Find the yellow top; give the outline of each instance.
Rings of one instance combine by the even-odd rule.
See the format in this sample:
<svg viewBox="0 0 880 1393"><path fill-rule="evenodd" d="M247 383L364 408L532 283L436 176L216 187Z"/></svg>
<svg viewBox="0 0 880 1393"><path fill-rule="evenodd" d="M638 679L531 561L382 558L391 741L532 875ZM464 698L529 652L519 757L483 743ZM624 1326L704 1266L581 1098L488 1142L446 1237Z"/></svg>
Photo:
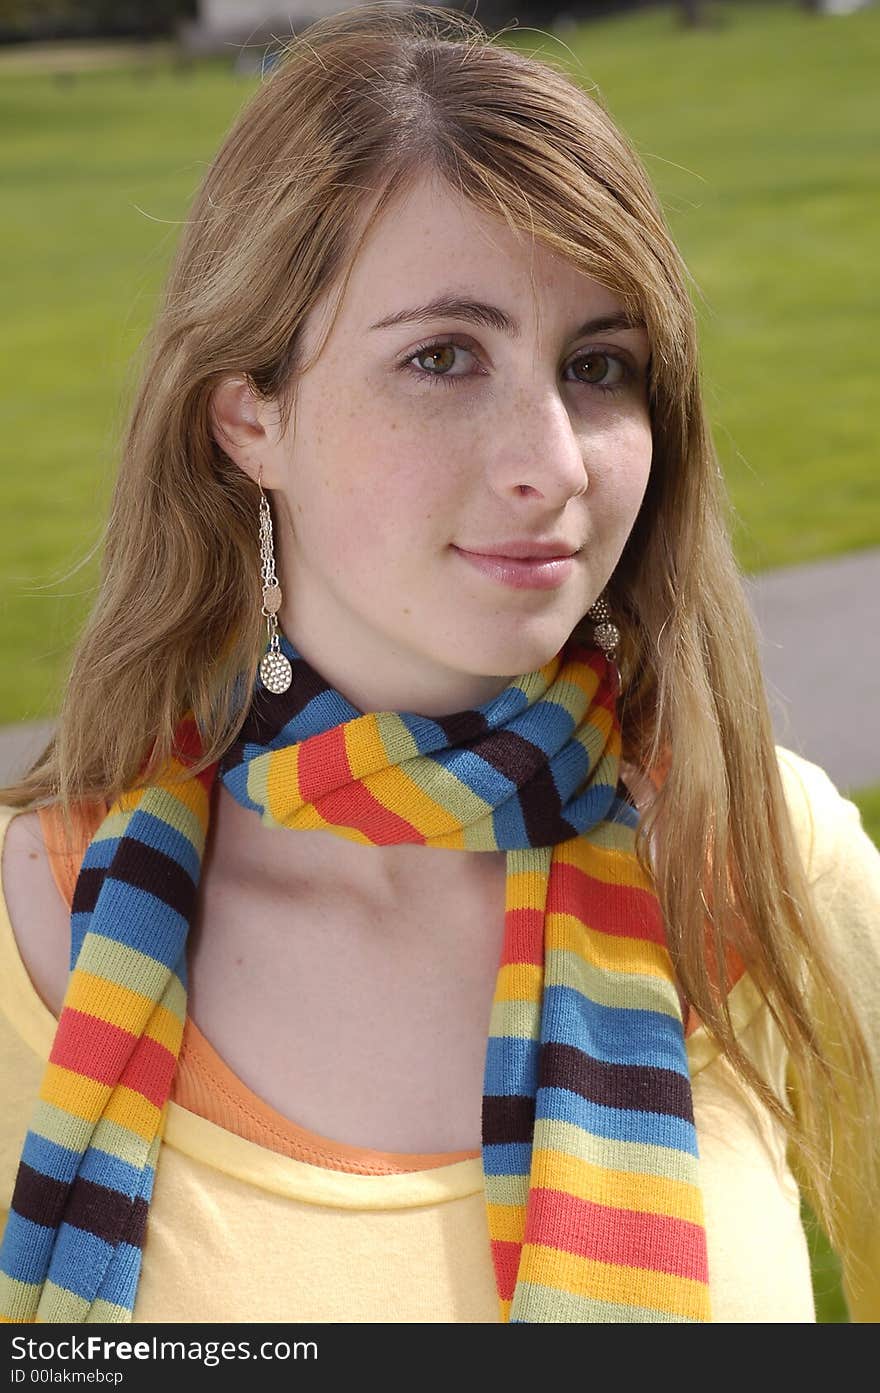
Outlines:
<svg viewBox="0 0 880 1393"><path fill-rule="evenodd" d="M133 1322L496 1322L498 1311L478 1156L405 1173L361 1174L310 1164L241 1137L172 1101L155 1184ZM720 1322L811 1322L815 1320L808 1253L800 1218L800 1194L783 1129L746 1091L701 1026L687 1038L705 1212L713 1319ZM822 769L780 748L780 770L821 920L850 987L880 1069L880 856L861 826L858 808L840 795ZM0 1128L0 1205L6 1222L19 1156L57 1023L32 986L18 952L0 884L0 1069L4 1083ZM853 1321L880 1321L880 1196L858 1196L836 1177L836 1193L851 1254L844 1265L844 1288ZM786 1085L786 1052L766 1005L746 975L731 990L731 1011L743 1046L780 1093ZM13 810L0 807L0 853Z"/></svg>

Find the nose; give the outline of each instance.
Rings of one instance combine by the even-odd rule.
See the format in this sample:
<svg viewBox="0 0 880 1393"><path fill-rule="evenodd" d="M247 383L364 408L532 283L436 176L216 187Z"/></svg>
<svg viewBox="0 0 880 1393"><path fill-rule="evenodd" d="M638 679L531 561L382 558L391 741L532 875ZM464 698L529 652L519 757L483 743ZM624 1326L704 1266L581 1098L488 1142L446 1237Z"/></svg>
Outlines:
<svg viewBox="0 0 880 1393"><path fill-rule="evenodd" d="M500 494L534 497L555 508L562 508L568 500L586 492L589 482L583 444L576 433L565 405L556 392L526 394L511 412L494 458L493 473L495 486Z"/></svg>

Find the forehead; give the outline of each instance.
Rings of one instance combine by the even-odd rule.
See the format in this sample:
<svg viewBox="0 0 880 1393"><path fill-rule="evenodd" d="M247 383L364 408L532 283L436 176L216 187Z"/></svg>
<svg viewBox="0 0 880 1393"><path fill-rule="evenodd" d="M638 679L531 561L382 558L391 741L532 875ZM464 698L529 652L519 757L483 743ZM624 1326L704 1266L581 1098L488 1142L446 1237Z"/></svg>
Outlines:
<svg viewBox="0 0 880 1393"><path fill-rule="evenodd" d="M509 227L500 215L494 216L475 206L437 176L421 180L386 208L369 229L354 259L346 287L331 294L313 311L312 328L321 339L336 315L332 337L354 328L363 329L380 319L443 295L467 297L504 307L519 320L526 335L593 316L609 315L621 308L619 297L534 237Z"/></svg>

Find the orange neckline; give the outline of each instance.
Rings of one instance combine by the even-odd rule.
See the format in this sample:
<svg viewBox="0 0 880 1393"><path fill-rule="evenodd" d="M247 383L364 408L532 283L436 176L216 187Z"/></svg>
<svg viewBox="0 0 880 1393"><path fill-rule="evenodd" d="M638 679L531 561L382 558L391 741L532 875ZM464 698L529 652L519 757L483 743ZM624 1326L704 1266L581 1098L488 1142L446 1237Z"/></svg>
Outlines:
<svg viewBox="0 0 880 1393"><path fill-rule="evenodd" d="M300 1126L271 1107L243 1083L218 1054L191 1017L186 1017L179 1063L172 1082L171 1098L182 1107L248 1140L292 1158L328 1169L368 1175L388 1175L424 1170L480 1157L480 1149L435 1153L405 1153L387 1152L334 1140Z"/></svg>

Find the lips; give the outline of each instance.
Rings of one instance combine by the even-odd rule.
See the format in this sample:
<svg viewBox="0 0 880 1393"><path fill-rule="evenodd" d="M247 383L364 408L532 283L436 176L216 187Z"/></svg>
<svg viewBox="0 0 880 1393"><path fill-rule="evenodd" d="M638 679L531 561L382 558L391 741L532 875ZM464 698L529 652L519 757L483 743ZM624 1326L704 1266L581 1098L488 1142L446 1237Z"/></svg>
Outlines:
<svg viewBox="0 0 880 1393"><path fill-rule="evenodd" d="M561 551L557 552L553 551L545 553L535 552L525 552L521 553L507 552L481 551L467 549L467 554L482 556L494 560L512 560L530 562L537 562L551 560L565 559L572 555L572 552Z"/></svg>
<svg viewBox="0 0 880 1393"><path fill-rule="evenodd" d="M493 580L515 589L547 589L560 587L573 571L576 564L572 554L527 558L472 552L453 546L453 550L471 567Z"/></svg>
<svg viewBox="0 0 880 1393"><path fill-rule="evenodd" d="M580 549L560 539L552 539L544 541L522 539L486 546L478 545L466 548L458 547L456 549L472 554L504 559L531 560L557 559L575 554Z"/></svg>

